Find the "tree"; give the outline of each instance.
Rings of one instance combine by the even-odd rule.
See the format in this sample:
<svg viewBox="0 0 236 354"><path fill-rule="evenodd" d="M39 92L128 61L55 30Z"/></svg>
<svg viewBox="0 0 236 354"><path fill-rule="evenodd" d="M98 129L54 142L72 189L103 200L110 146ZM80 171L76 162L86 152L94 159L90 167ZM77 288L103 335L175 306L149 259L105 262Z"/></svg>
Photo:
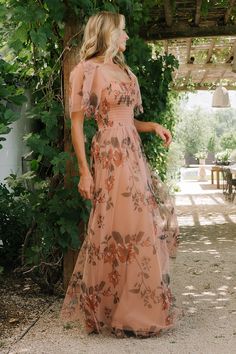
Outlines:
<svg viewBox="0 0 236 354"><path fill-rule="evenodd" d="M212 117L209 113L199 107L193 110L187 110L183 113L181 121L177 124L176 131L176 138L178 142L182 144L185 153L194 154L200 151L207 150L212 137L214 134L214 123Z"/></svg>
<svg viewBox="0 0 236 354"><path fill-rule="evenodd" d="M230 131L229 132L225 132L221 137L220 141L220 145L223 150L228 149L232 149L232 150L236 148L236 129L234 132Z"/></svg>
<svg viewBox="0 0 236 354"><path fill-rule="evenodd" d="M224 132L231 131L235 131L236 133L236 109L234 108L226 108L224 109L219 109L215 112L214 117L214 119L216 123L215 128L216 126L216 133L218 137L222 135Z"/></svg>

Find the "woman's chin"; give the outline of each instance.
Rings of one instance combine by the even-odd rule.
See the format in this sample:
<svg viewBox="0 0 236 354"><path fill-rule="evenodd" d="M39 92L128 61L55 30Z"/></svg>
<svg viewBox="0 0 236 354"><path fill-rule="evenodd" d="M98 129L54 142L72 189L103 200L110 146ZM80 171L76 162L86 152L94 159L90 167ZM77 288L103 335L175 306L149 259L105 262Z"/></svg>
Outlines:
<svg viewBox="0 0 236 354"><path fill-rule="evenodd" d="M124 52L126 49L126 47L124 46L120 46L119 49L120 52Z"/></svg>

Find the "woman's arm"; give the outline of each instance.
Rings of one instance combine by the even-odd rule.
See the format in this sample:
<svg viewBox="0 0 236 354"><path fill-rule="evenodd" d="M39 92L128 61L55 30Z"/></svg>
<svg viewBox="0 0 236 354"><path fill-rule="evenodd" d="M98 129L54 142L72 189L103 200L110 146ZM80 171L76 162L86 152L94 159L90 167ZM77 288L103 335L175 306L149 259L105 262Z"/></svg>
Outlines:
<svg viewBox="0 0 236 354"><path fill-rule="evenodd" d="M154 123L152 122L143 122L136 119L134 119L134 123L136 128L138 132L154 132Z"/></svg>
<svg viewBox="0 0 236 354"><path fill-rule="evenodd" d="M86 161L85 144L85 140L83 130L84 119L84 115L82 111L80 112L73 112L71 115L71 133L73 146L75 151L78 163L80 176L87 175L91 174L90 173L87 160Z"/></svg>
<svg viewBox="0 0 236 354"><path fill-rule="evenodd" d="M160 137L164 142L164 146L167 147L169 146L172 140L172 136L169 130L157 123L153 122L143 122L136 119L134 119L134 123L136 128L138 132L152 132L160 136Z"/></svg>
<svg viewBox="0 0 236 354"><path fill-rule="evenodd" d="M80 193L84 198L91 199L93 191L93 179L89 169L89 166L86 158L85 145L85 140L83 131L84 115L83 111L78 112L73 112L71 115L71 133L73 146L75 151L78 163L80 176L80 181L78 187Z"/></svg>

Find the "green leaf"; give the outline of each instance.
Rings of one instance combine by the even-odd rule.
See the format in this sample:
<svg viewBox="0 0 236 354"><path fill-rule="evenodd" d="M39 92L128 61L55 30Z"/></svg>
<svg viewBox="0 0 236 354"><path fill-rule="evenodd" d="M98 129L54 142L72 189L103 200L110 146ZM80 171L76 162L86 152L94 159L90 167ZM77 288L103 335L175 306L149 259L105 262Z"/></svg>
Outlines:
<svg viewBox="0 0 236 354"><path fill-rule="evenodd" d="M33 171L37 171L39 167L39 165L38 161L34 159L35 160L30 161L31 170Z"/></svg>
<svg viewBox="0 0 236 354"><path fill-rule="evenodd" d="M11 128L2 123L0 123L0 134L8 134L11 130ZM3 139L6 140L5 138L1 138L3 141Z"/></svg>
<svg viewBox="0 0 236 354"><path fill-rule="evenodd" d="M14 95L16 96L12 96L8 97L8 100L16 104L17 105L21 105L25 102L27 102L27 97L23 95Z"/></svg>
<svg viewBox="0 0 236 354"><path fill-rule="evenodd" d="M39 28L38 30L34 30L34 29L30 31L30 36L33 43L37 46L44 50L45 48L46 50L47 41L47 37L43 29Z"/></svg>
<svg viewBox="0 0 236 354"><path fill-rule="evenodd" d="M15 121L19 118L19 113L17 113L9 109L5 109L7 110L5 111L4 116L5 122L9 123L8 124Z"/></svg>

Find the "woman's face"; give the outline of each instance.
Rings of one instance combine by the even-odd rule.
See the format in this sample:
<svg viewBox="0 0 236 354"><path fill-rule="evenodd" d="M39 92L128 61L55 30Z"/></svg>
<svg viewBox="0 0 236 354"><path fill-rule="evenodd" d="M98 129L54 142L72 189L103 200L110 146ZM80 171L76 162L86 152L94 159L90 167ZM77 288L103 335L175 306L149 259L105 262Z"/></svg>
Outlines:
<svg viewBox="0 0 236 354"><path fill-rule="evenodd" d="M129 37L126 32L125 28L125 24L122 20L121 22L120 27L121 32L120 30L120 35L118 39L118 43L119 51L120 51L124 52L126 49L126 42L129 38Z"/></svg>

